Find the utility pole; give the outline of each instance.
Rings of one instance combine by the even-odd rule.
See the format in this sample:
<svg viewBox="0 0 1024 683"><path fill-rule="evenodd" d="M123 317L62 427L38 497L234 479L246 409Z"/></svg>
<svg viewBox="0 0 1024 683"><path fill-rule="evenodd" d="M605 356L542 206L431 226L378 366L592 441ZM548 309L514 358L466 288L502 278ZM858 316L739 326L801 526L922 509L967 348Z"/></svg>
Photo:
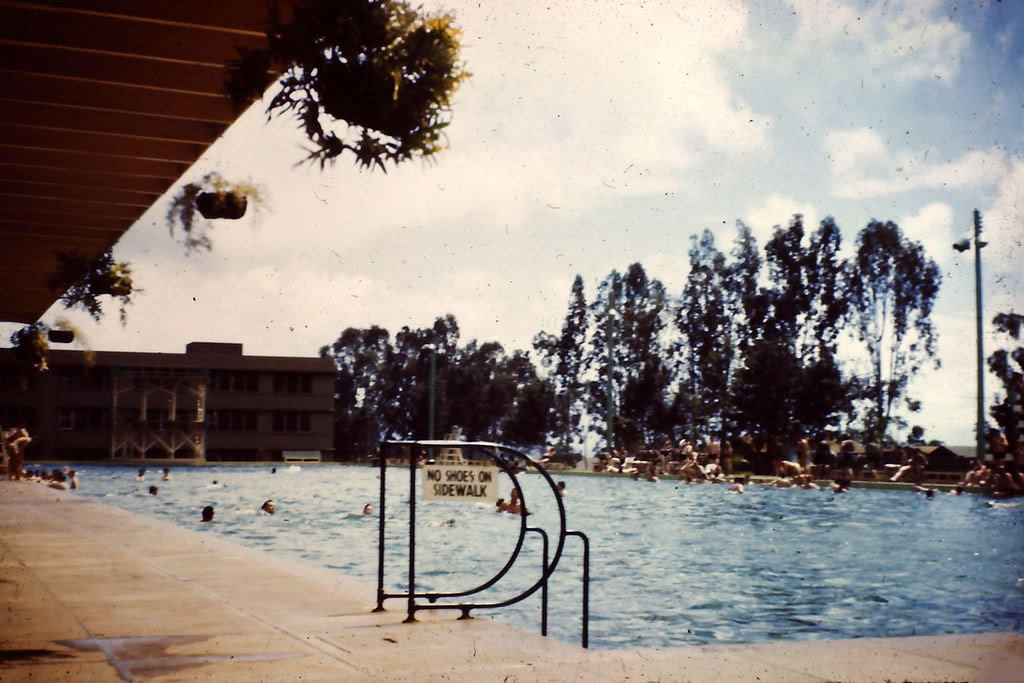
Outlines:
<svg viewBox="0 0 1024 683"><path fill-rule="evenodd" d="M984 371L982 293L981 262L980 250L987 244L980 239L981 227L981 217L979 211L974 209L974 237L976 293L977 377L977 428L976 455L979 460L983 459L985 448L985 438L984 427L985 423L984 400Z"/></svg>
<svg viewBox="0 0 1024 683"><path fill-rule="evenodd" d="M981 240L981 219L980 212L975 208L973 216L973 228L974 236L973 243L975 255L976 330L977 398L976 435L976 457L981 461L984 457L985 452L984 369L982 288L981 261L980 251L987 243ZM971 241L965 238L953 244L953 248L962 253L971 248Z"/></svg>

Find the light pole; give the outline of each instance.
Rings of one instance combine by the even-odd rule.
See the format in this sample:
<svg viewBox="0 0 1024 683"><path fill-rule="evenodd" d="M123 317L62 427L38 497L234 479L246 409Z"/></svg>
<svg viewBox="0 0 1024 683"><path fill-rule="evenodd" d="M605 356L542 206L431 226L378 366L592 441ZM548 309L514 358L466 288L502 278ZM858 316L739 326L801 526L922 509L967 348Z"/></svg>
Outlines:
<svg viewBox="0 0 1024 683"><path fill-rule="evenodd" d="M428 411L428 440L434 440L434 423L435 401L436 354L436 345L432 343L427 343L422 348L430 352L429 376Z"/></svg>
<svg viewBox="0 0 1024 683"><path fill-rule="evenodd" d="M982 461L985 452L984 415L984 363L983 340L982 311L982 290L980 249L988 244L980 239L981 227L981 217L979 212L976 208L973 215L974 219L974 238L973 242L975 253L976 326L977 376L976 457ZM953 248L962 253L971 248L971 241L965 237L954 244Z"/></svg>

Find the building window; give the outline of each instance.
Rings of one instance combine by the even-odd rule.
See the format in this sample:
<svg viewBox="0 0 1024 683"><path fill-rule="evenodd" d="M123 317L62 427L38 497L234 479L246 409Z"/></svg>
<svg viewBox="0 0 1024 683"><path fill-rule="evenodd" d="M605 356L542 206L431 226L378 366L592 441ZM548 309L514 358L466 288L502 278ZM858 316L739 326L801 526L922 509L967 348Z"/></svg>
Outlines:
<svg viewBox="0 0 1024 683"><path fill-rule="evenodd" d="M88 368L73 366L59 366L57 372L58 386L62 389L98 389L110 387L110 375L109 370L102 368Z"/></svg>
<svg viewBox="0 0 1024 683"><path fill-rule="evenodd" d="M227 392L258 392L259 388L259 376L257 372L239 371L231 371L215 370L210 373L209 388L214 391Z"/></svg>
<svg viewBox="0 0 1024 683"><path fill-rule="evenodd" d="M104 426L109 413L102 408L96 407L58 407L57 412L57 426L59 430L75 430L98 429Z"/></svg>
<svg viewBox="0 0 1024 683"><path fill-rule="evenodd" d="M310 374L306 373L296 373L276 372L274 376L273 389L274 393L312 393L312 378Z"/></svg>
<svg viewBox="0 0 1024 683"><path fill-rule="evenodd" d="M273 416L273 431L282 432L308 432L311 430L310 423L310 413L297 411L274 411Z"/></svg>
<svg viewBox="0 0 1024 683"><path fill-rule="evenodd" d="M222 409L220 410L207 410L207 425L210 430L227 431L257 431L257 413L253 411Z"/></svg>

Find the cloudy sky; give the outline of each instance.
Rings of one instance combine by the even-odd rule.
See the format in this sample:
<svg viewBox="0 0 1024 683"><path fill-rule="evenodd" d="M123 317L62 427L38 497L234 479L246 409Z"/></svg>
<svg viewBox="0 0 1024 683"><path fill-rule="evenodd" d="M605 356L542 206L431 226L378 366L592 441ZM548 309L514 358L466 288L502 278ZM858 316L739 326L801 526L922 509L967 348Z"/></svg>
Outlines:
<svg viewBox="0 0 1024 683"><path fill-rule="evenodd" d="M250 180L264 186L267 206L253 217L214 225L212 252L187 255L165 225L166 200L155 205L123 238L114 256L132 263L141 292L121 327L114 306L100 325L79 314L71 316L92 349L179 352L192 340L243 342L247 354L313 355L348 326L421 327L450 312L460 323L463 339L494 340L525 350L536 331L558 331L575 274L583 275L591 296L598 280L637 261L677 295L686 279L689 237L709 227L723 251L731 248L737 219L751 225L762 245L774 227L801 212L811 227L830 214L842 229L847 249L870 219L894 220L939 263L945 276L935 315L940 331L941 370L924 374L911 388L925 406L910 422L926 427L926 436L955 444L973 443L975 367L973 257L953 251L950 244L970 233L974 208L984 215L985 320L999 311L1024 309L1021 239L1024 179L1024 8L1016 1L694 0L615 2L599 0L492 2L428 0L427 10L451 9L463 31L466 64L473 75L456 96L447 149L434 164L410 163L385 175L359 171L345 159L326 169L294 165L303 155L301 139L288 119L268 123L258 103L191 169L187 181L214 169L230 180ZM45 319L51 322L63 313L55 306Z"/></svg>

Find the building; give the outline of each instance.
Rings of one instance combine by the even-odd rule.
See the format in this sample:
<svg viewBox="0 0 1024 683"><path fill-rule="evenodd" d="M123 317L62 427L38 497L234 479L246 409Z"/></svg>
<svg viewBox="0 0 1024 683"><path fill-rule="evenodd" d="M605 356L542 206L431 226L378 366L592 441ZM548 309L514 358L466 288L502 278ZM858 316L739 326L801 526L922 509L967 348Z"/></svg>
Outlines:
<svg viewBox="0 0 1024 683"><path fill-rule="evenodd" d="M9 349L0 349L0 425L6 428L23 422L34 439L26 455L29 460L104 461L171 463L201 463L209 461L268 461L329 459L333 449L335 367L330 358L244 356L241 344L192 342L183 354L128 352L50 351L48 372L37 372L20 363Z"/></svg>

